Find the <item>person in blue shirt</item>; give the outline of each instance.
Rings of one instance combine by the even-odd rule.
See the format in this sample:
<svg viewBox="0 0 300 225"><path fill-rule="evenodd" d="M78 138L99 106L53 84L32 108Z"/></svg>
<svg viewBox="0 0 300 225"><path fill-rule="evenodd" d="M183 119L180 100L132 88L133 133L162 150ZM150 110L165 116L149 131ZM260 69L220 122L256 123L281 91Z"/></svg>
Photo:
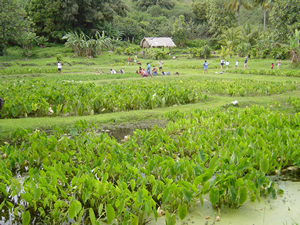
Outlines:
<svg viewBox="0 0 300 225"><path fill-rule="evenodd" d="M248 70L249 68L247 64L248 60L246 56L245 58L244 65L244 70L247 66Z"/></svg>
<svg viewBox="0 0 300 225"><path fill-rule="evenodd" d="M148 62L147 64L147 71L148 75L151 75L151 66Z"/></svg>
<svg viewBox="0 0 300 225"><path fill-rule="evenodd" d="M205 59L205 63L203 64L204 66L204 74L205 72L208 73L208 65L209 65L207 61Z"/></svg>

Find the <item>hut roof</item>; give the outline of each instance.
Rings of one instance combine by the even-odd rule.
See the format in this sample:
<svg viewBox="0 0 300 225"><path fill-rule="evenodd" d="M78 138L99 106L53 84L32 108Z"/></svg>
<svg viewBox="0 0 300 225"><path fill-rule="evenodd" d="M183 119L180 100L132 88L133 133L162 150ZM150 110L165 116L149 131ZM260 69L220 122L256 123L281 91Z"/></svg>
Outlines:
<svg viewBox="0 0 300 225"><path fill-rule="evenodd" d="M140 47L144 48L157 47L176 47L176 46L173 41L170 37L145 37L141 40Z"/></svg>

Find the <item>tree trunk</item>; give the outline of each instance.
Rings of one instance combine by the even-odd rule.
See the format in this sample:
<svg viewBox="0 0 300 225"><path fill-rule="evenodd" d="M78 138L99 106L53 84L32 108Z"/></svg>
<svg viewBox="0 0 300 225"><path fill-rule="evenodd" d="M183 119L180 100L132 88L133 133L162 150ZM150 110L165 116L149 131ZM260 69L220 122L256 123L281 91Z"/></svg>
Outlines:
<svg viewBox="0 0 300 225"><path fill-rule="evenodd" d="M240 7L238 5L237 9L238 19L238 24L240 27Z"/></svg>
<svg viewBox="0 0 300 225"><path fill-rule="evenodd" d="M264 31L266 27L266 8L264 8Z"/></svg>

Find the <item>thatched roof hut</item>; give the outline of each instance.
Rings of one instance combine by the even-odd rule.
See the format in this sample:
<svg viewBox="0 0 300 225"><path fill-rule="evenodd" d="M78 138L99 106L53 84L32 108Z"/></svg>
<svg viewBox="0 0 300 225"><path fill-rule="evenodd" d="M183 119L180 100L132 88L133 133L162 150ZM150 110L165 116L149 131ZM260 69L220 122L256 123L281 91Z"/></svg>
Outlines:
<svg viewBox="0 0 300 225"><path fill-rule="evenodd" d="M140 46L141 48L145 48L162 47L170 47L168 48L176 47L176 46L173 41L170 37L144 37L141 41Z"/></svg>

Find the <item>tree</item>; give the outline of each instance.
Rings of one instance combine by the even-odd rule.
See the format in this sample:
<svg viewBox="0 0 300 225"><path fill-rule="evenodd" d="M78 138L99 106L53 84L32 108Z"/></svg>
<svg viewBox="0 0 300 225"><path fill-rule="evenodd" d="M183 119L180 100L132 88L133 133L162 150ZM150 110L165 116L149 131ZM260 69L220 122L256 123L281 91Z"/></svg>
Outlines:
<svg viewBox="0 0 300 225"><path fill-rule="evenodd" d="M5 55L6 53L7 44L10 43L19 43L21 35L25 33L30 31L31 20L27 19L26 18L26 14L22 7L21 7L12 0L0 0L0 48L1 54Z"/></svg>
<svg viewBox="0 0 300 225"><path fill-rule="evenodd" d="M239 44L241 37L241 29L239 28L234 28L232 27L228 29L223 31L222 36L221 34L221 39L220 44L227 47L230 50L228 51L232 51L234 47L238 44Z"/></svg>
<svg viewBox="0 0 300 225"><path fill-rule="evenodd" d="M225 4L223 0L211 0L207 2L208 11L207 14L207 22L209 27L208 32L211 36L216 37L217 37L221 34L224 29L234 26L236 18L235 13L230 10L226 9Z"/></svg>
<svg viewBox="0 0 300 225"><path fill-rule="evenodd" d="M233 11L235 10L237 12L238 16L238 25L240 25L240 7L243 6L247 9L250 9L251 7L248 2L247 0L228 0L227 4L226 2L226 7L231 10Z"/></svg>
<svg viewBox="0 0 300 225"><path fill-rule="evenodd" d="M133 0L133 1L135 4L137 9L144 11L146 11L149 7L153 6L158 5L163 8L168 9L173 9L175 5L175 2L172 0Z"/></svg>
<svg viewBox="0 0 300 225"><path fill-rule="evenodd" d="M71 30L76 31L82 31L85 33L90 35L92 30L100 24L101 26L105 22L112 22L115 15L120 15L125 16L126 14L127 6L120 0L101 0L103 1L95 0L31 0L31 1L28 7L28 14L33 20L38 35L42 35L49 38L53 41L56 40L60 40L62 36Z"/></svg>
<svg viewBox="0 0 300 225"><path fill-rule="evenodd" d="M199 24L207 22L207 14L208 12L207 1L198 1L200 2L193 3L192 6L192 10L196 17L196 22Z"/></svg>
<svg viewBox="0 0 300 225"><path fill-rule="evenodd" d="M300 8L300 1L298 0L290 0L280 1L278 0L274 2L273 1L271 10L269 16L270 23L272 27L275 32L273 34L276 41L282 43L287 43L288 38L292 35L294 30L296 29L300 30L300 18L299 14Z"/></svg>
<svg viewBox="0 0 300 225"><path fill-rule="evenodd" d="M172 33L174 41L178 44L178 45L183 46L183 45L186 40L187 28L187 24L185 22L185 17L182 15L180 15L178 19L175 21L173 31Z"/></svg>
<svg viewBox="0 0 300 225"><path fill-rule="evenodd" d="M247 22L242 26L241 33L241 37L242 41L250 45L250 46L254 46L256 43L256 39L258 38L259 32L258 28L254 26L250 25L251 24Z"/></svg>
<svg viewBox="0 0 300 225"><path fill-rule="evenodd" d="M141 25L137 20L127 17L123 18L119 16L118 16L114 19L113 23L121 32L122 30L122 39L124 39L125 40L134 38L135 40L137 39L141 39L144 34L144 30L142 29Z"/></svg>
<svg viewBox="0 0 300 225"><path fill-rule="evenodd" d="M264 31L266 27L266 12L267 8L270 8L269 3L273 0L253 0L255 6L256 5L260 5L262 10L264 10Z"/></svg>
<svg viewBox="0 0 300 225"><path fill-rule="evenodd" d="M296 29L295 28L295 33L289 37L289 49L291 56L292 63L296 63L300 62L300 42L299 44L300 38L300 30Z"/></svg>
<svg viewBox="0 0 300 225"><path fill-rule="evenodd" d="M101 34L97 32L95 35L95 39L90 37L86 35L82 32L78 35L77 32L69 32L61 38L66 40L65 45L67 47L71 46L73 48L75 55L88 57L86 56L94 56L102 53L102 49L103 47L110 48L111 46L111 40L109 37L105 37L105 34L103 30L102 35Z"/></svg>

